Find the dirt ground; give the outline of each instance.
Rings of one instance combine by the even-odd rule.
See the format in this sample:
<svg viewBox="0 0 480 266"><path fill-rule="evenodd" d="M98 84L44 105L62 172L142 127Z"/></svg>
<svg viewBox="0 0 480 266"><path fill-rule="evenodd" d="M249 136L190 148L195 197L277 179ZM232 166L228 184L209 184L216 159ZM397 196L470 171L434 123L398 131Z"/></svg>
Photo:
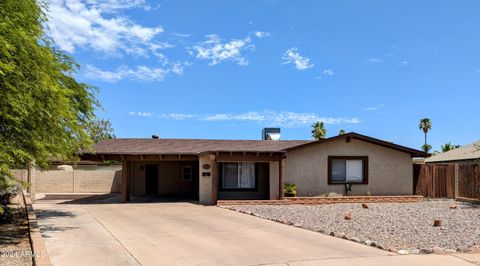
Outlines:
<svg viewBox="0 0 480 266"><path fill-rule="evenodd" d="M13 223L9 224L0 224L0 265L32 265L31 249L29 239L29 232L25 209L21 195L19 195L12 200L12 204L8 206L11 208L15 218Z"/></svg>

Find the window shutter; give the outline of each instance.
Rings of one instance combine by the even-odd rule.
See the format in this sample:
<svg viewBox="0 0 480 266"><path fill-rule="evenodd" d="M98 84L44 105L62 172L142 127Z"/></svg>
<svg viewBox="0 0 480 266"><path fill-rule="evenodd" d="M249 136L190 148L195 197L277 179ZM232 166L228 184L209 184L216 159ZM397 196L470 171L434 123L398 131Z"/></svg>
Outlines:
<svg viewBox="0 0 480 266"><path fill-rule="evenodd" d="M346 160L346 181L349 182L362 182L363 180L363 161L361 160Z"/></svg>

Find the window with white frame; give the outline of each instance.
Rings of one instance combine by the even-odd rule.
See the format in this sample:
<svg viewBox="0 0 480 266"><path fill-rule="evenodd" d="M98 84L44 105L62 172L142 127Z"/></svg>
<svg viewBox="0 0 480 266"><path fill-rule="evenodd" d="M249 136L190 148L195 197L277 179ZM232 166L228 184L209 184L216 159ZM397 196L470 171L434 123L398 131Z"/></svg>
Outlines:
<svg viewBox="0 0 480 266"><path fill-rule="evenodd" d="M185 181L191 181L192 179L192 167L190 166L182 166L182 180Z"/></svg>
<svg viewBox="0 0 480 266"><path fill-rule="evenodd" d="M222 189L256 189L255 163L247 162L239 162L237 163L222 163L222 181L221 185Z"/></svg>
<svg viewBox="0 0 480 266"><path fill-rule="evenodd" d="M368 180L368 157L351 156L353 157L341 156L330 156L328 159L329 169L328 178L329 184L334 184L357 183L366 184Z"/></svg>

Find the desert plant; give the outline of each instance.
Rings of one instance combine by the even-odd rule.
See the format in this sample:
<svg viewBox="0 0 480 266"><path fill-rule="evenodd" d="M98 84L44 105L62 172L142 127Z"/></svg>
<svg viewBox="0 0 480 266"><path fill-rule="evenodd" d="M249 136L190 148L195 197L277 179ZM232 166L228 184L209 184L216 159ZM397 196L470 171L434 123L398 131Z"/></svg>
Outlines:
<svg viewBox="0 0 480 266"><path fill-rule="evenodd" d="M15 165L27 165L33 162L42 169L48 168L49 160L55 158L73 160L80 149L87 147L93 142L84 127L95 118L95 108L100 106L95 97L98 89L76 80L78 67L73 58L57 49L55 43L44 33L49 29L45 27L48 17L43 8L47 8L46 1L26 0L19 1L13 0L1 0L0 5L0 164L0 192L9 187L14 180L9 170Z"/></svg>
<svg viewBox="0 0 480 266"><path fill-rule="evenodd" d="M289 197L295 197L297 193L297 188L295 184L286 182L288 183L285 183L284 196Z"/></svg>

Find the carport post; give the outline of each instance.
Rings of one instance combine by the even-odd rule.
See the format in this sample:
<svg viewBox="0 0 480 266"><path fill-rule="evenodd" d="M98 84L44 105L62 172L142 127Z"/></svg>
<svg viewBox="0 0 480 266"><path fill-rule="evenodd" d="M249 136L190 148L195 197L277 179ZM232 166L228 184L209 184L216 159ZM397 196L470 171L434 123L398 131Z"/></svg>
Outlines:
<svg viewBox="0 0 480 266"><path fill-rule="evenodd" d="M281 158L283 159L279 160L279 199L282 200L284 199L284 183L285 177L284 170L285 158Z"/></svg>
<svg viewBox="0 0 480 266"><path fill-rule="evenodd" d="M212 165L211 176L211 181L212 189L211 200L213 205L216 205L218 196L217 197L218 181L218 164L216 160L216 156L213 154L210 155L210 160Z"/></svg>
<svg viewBox="0 0 480 266"><path fill-rule="evenodd" d="M130 183L129 176L128 161L124 161L126 160L122 161L122 174L121 193L121 203L125 203L130 201Z"/></svg>

